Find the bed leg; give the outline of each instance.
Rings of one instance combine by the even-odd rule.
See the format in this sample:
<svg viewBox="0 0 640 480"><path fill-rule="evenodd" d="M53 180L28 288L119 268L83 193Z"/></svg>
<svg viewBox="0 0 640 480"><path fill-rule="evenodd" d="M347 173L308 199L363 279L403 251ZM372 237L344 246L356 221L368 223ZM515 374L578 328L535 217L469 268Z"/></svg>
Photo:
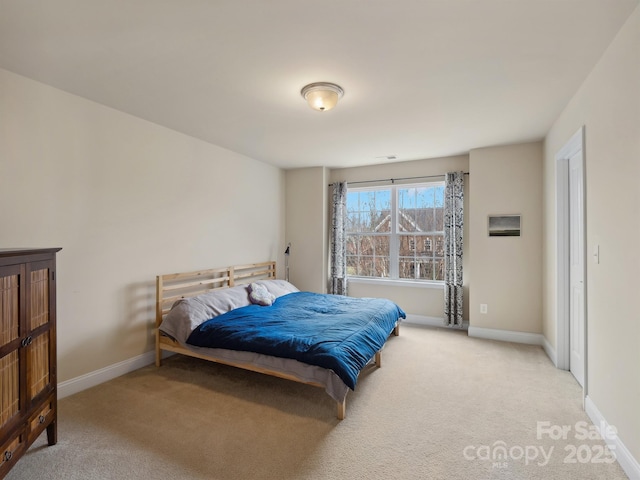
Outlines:
<svg viewBox="0 0 640 480"><path fill-rule="evenodd" d="M159 341L159 331L156 331L156 336L155 355L156 353L155 363L156 367L160 367L161 365L161 359L162 359L160 346Z"/></svg>
<svg viewBox="0 0 640 480"><path fill-rule="evenodd" d="M393 335L395 336L399 336L400 332L399 331L399 326L401 325L397 324L396 325L393 330Z"/></svg>
<svg viewBox="0 0 640 480"><path fill-rule="evenodd" d="M346 414L346 397L341 401L343 402L337 402L337 417L339 420L343 420L345 418Z"/></svg>
<svg viewBox="0 0 640 480"><path fill-rule="evenodd" d="M381 351L377 351L375 355L375 363L378 368L382 367L381 366Z"/></svg>

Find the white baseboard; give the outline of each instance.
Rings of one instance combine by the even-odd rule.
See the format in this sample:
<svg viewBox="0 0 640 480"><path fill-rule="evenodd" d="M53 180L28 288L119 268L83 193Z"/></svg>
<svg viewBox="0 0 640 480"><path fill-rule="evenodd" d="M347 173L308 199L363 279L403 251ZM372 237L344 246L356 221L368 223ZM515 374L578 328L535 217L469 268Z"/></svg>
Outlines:
<svg viewBox="0 0 640 480"><path fill-rule="evenodd" d="M74 394L136 370L151 364L155 362L155 351L150 351L136 357L126 360L117 363L63 382L58 383L58 398L60 399ZM166 355L164 354L171 352L163 352L163 359Z"/></svg>
<svg viewBox="0 0 640 480"><path fill-rule="evenodd" d="M618 462L627 475L631 479L640 479L640 465L623 443L618 436L606 435L613 430L589 396L585 397L585 411L594 424L599 430L600 434L611 451L615 453Z"/></svg>
<svg viewBox="0 0 640 480"><path fill-rule="evenodd" d="M543 346L544 335L531 333L505 330L493 329L469 326L468 329L468 336L473 337L487 339L510 342Z"/></svg>
<svg viewBox="0 0 640 480"><path fill-rule="evenodd" d="M555 348L551 346L547 339L543 335L543 341L542 346L545 352L552 362L554 366L558 367L556 352Z"/></svg>
<svg viewBox="0 0 640 480"><path fill-rule="evenodd" d="M548 341L542 334L533 334L533 333L484 328L469 326L467 322L463 322L463 330L467 330L469 336L474 337L502 341L535 345L540 345L556 367L557 365L556 354L555 350ZM434 327L444 327L444 319L441 317L432 317L412 314L408 314L404 322L411 324L422 325Z"/></svg>
<svg viewBox="0 0 640 480"><path fill-rule="evenodd" d="M427 326L436 327L449 328L444 325L444 317L434 317L412 314L406 314L406 319L401 323L406 323L410 324ZM466 330L468 327L468 322L463 322L463 326L461 330Z"/></svg>

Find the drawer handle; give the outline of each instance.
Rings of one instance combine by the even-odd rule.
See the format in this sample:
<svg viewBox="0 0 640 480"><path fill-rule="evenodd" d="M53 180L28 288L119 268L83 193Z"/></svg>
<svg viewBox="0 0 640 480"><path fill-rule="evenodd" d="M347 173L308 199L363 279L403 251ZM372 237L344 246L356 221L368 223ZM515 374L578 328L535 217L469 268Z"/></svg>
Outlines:
<svg viewBox="0 0 640 480"><path fill-rule="evenodd" d="M45 417L44 415L40 415L39 418L39 423L41 424L45 423L46 418Z"/></svg>
<svg viewBox="0 0 640 480"><path fill-rule="evenodd" d="M10 451L6 451L4 455L5 461L10 461L13 456L13 453Z"/></svg>

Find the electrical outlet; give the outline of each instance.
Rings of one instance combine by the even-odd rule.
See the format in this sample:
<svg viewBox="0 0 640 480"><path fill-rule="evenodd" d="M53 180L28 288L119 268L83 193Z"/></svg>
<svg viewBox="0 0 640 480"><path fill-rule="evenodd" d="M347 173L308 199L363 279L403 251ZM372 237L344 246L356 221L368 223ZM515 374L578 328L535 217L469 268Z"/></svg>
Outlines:
<svg viewBox="0 0 640 480"><path fill-rule="evenodd" d="M488 312L488 305L486 304L480 304L480 313L483 314L487 314Z"/></svg>

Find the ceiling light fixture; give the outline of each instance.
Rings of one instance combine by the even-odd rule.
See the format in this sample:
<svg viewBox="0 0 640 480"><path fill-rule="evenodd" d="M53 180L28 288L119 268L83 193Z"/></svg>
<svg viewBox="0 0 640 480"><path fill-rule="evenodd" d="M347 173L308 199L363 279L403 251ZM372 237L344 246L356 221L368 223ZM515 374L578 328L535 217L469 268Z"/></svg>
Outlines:
<svg viewBox="0 0 640 480"><path fill-rule="evenodd" d="M302 88L301 93L302 97L306 100L311 108L320 111L326 111L332 109L337 103L339 98L343 96L344 92L342 88L336 84L324 82L315 82L317 83L312 83Z"/></svg>

